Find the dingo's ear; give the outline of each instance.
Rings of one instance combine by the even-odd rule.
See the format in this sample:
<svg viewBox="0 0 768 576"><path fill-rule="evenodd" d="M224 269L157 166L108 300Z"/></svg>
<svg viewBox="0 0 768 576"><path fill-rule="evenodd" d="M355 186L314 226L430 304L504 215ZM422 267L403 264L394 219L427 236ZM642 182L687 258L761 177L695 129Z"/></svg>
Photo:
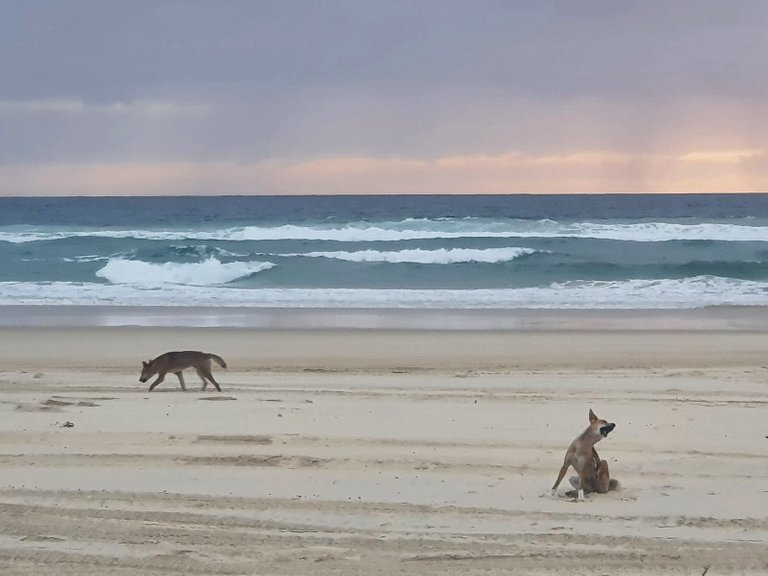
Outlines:
<svg viewBox="0 0 768 576"><path fill-rule="evenodd" d="M590 423L594 422L594 421L598 420L598 418L590 408L589 415L589 419Z"/></svg>
<svg viewBox="0 0 768 576"><path fill-rule="evenodd" d="M150 363L143 361L142 362L143 367L148 367Z"/></svg>

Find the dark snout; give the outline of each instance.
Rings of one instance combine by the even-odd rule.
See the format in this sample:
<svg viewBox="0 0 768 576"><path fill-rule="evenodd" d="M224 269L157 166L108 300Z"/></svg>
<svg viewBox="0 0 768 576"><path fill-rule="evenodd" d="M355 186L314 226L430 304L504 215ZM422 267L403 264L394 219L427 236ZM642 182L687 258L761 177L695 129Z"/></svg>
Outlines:
<svg viewBox="0 0 768 576"><path fill-rule="evenodd" d="M140 377L139 381L142 383L145 383L148 379L148 377Z"/></svg>
<svg viewBox="0 0 768 576"><path fill-rule="evenodd" d="M607 435L616 427L615 423L608 423L598 429L600 433L603 437L607 437Z"/></svg>

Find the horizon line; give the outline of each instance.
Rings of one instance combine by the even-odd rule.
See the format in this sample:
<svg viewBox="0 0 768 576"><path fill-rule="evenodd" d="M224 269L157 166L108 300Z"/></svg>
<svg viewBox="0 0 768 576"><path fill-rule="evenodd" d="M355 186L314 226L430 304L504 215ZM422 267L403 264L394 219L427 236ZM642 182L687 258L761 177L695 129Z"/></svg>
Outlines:
<svg viewBox="0 0 768 576"><path fill-rule="evenodd" d="M632 192L628 191L608 192L479 192L429 192L353 193L347 192L327 193L198 193L158 194L145 193L127 194L6 194L0 193L0 198L18 199L31 198L176 198L211 197L349 197L359 196L382 197L393 197L462 196L492 197L513 196L663 196L680 196L745 195L768 194L768 190L757 190L745 191L655 191Z"/></svg>

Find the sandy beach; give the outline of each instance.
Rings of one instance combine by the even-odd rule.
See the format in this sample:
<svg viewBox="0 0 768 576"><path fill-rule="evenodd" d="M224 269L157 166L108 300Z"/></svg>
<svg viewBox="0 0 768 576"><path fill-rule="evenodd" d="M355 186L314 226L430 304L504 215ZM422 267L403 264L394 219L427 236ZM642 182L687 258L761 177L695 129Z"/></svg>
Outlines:
<svg viewBox="0 0 768 576"><path fill-rule="evenodd" d="M6 320L0 329L0 569L1 575L428 574L634 575L639 574L768 574L768 326L759 314L743 313L687 322L673 315L636 313L628 325L618 312L587 324L564 314L562 322L529 319L513 329L456 329L370 328L288 328L55 325ZM598 447L622 489L575 503L563 493L548 495L567 446L586 426L589 408L618 426ZM199 349L221 354L230 368L213 370L224 391L200 390L193 371L187 375L188 392L181 392L173 375L151 395L138 380L140 362L170 349Z"/></svg>

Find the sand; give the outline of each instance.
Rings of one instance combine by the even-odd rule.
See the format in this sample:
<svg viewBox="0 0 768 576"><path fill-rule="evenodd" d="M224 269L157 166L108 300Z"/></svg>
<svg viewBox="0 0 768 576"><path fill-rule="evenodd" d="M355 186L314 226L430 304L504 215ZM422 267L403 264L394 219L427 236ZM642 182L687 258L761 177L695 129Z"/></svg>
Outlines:
<svg viewBox="0 0 768 576"><path fill-rule="evenodd" d="M6 575L529 574L533 575L768 574L768 330L712 329L573 330L565 330L506 330L298 329L118 327L7 327L0 329L0 574ZM589 408L618 426L598 447L622 489L575 503L563 493L548 495L568 443L586 427ZM200 391L194 373L187 375L188 392L180 392L173 375L151 395L137 380L140 361L171 348L216 351L229 362L229 370L214 369L224 392Z"/></svg>

